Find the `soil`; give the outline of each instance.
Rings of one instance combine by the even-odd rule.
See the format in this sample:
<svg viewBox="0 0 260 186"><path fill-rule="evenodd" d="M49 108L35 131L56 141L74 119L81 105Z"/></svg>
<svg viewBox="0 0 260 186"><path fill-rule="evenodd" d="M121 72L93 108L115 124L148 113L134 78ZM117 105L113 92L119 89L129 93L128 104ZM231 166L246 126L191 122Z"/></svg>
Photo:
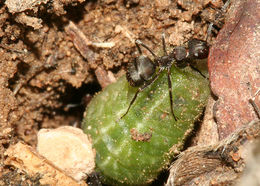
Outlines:
<svg viewBox="0 0 260 186"><path fill-rule="evenodd" d="M213 19L217 9L223 5L222 1L194 1L190 0L182 1L158 0L154 1L138 0L90 0L34 1L23 1L24 4L17 5L16 0L10 1L6 0L0 3L0 128L0 152L1 156L0 169L0 178L6 184L19 183L19 180L24 180L28 183L37 183L37 178L29 178L4 164L4 151L12 144L22 141L34 147L36 146L36 134L42 128L54 128L64 125L80 126L85 107L93 95L115 79L125 73L126 66L138 53L134 43L137 38L145 43L155 51L161 50L161 34L165 33L167 46L182 45L192 38L206 39L207 35L207 29L211 19ZM210 43L214 40L214 34L207 39Z"/></svg>

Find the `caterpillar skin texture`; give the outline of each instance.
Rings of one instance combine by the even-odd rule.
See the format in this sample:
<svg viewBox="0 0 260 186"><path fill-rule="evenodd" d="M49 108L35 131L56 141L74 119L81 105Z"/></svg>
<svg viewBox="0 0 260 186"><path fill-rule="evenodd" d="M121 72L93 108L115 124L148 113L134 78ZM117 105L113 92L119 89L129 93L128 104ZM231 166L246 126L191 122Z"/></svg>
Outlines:
<svg viewBox="0 0 260 186"><path fill-rule="evenodd" d="M123 184L138 185L149 183L157 177L161 170L167 167L175 152L181 149L185 139L189 133L193 128L193 123L201 114L206 103L209 92L208 80L204 78L198 73L187 67L182 69L178 68L173 65L171 69L174 114L177 116L178 120L174 120L171 114L166 72L163 72L155 82L140 93L126 116L121 119L120 118L126 111L132 98L136 92L136 88L131 87L124 76L119 79L116 83L109 85L106 89L95 96L87 107L82 125L84 132L90 135L96 152L96 159L97 171L101 173L106 183L117 185Z"/></svg>

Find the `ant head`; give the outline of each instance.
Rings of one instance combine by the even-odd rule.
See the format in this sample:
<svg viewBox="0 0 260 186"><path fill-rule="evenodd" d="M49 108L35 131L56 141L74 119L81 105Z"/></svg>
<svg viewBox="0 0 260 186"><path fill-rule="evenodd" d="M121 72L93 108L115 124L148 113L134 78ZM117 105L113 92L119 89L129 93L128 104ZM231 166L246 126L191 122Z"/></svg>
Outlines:
<svg viewBox="0 0 260 186"><path fill-rule="evenodd" d="M143 81L148 81L153 75L155 72L156 66L149 57L142 55L138 57L137 57L133 63L129 63L128 65L128 69L126 75L127 79L131 86L132 86L136 87L141 85L145 82Z"/></svg>
<svg viewBox="0 0 260 186"><path fill-rule="evenodd" d="M188 42L189 54L190 58L197 59L203 59L208 57L209 49L209 47L206 42L198 39L193 39Z"/></svg>

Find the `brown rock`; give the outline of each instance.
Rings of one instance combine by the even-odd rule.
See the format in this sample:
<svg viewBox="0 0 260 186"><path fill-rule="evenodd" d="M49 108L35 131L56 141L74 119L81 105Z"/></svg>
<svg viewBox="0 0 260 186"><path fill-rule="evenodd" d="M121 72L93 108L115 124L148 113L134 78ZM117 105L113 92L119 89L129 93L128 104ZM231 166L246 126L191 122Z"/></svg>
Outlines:
<svg viewBox="0 0 260 186"><path fill-rule="evenodd" d="M220 139L224 138L234 131L237 128L257 118L257 116L252 106L249 102L249 99L254 97L256 105L260 105L260 94L254 96L259 89L260 82L259 65L260 57L259 53L260 43L260 29L259 24L260 16L259 12L260 2L256 0L248 0L246 1L233 1L226 23L219 33L215 43L211 49L208 62L210 80L212 92L219 98L214 106L214 114L217 122Z"/></svg>

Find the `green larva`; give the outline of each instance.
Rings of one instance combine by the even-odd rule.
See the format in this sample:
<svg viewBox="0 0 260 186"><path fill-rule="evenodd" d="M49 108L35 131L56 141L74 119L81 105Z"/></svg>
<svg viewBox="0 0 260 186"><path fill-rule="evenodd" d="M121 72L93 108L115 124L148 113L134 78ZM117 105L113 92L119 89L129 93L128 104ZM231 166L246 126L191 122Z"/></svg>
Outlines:
<svg viewBox="0 0 260 186"><path fill-rule="evenodd" d="M206 103L209 92L208 81L199 74L188 67L182 69L178 68L173 65L171 71L174 113L178 118L177 123L173 118L170 111L170 104L168 92L167 77L166 73L162 73L158 79L151 85L141 92L127 115L121 119L120 118L126 111L132 98L135 94L136 88L131 87L124 76L115 83L110 85L103 91L95 96L87 107L84 120L82 125L83 131L91 136L96 153L96 159L97 171L102 174L105 182L117 185L121 184L138 185L150 183L157 177L161 170L167 167L174 154L180 150L186 137L193 128L193 123L200 115Z"/></svg>

